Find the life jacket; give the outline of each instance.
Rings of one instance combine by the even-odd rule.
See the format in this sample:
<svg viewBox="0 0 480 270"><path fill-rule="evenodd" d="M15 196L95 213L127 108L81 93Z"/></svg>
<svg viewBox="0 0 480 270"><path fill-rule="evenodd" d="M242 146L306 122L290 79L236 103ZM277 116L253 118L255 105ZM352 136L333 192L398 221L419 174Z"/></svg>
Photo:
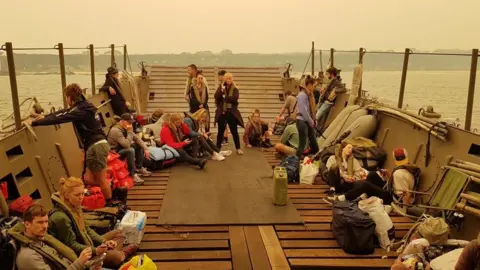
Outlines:
<svg viewBox="0 0 480 270"><path fill-rule="evenodd" d="M66 269L70 267L70 264L61 259L60 255L73 263L77 258L76 254L72 249L61 242L52 236L48 234L42 240L45 244L52 248L56 250L60 256L44 248L34 241L24 235L25 231L25 227L24 223L18 223L12 228L8 230L8 234L16 241L22 245L30 248L34 250L42 256L46 260L48 265L54 266L55 269Z"/></svg>
<svg viewBox="0 0 480 270"><path fill-rule="evenodd" d="M395 196L396 196L393 186L393 180L394 172L397 170L401 169L405 169L411 173L413 175L414 179L414 185L413 190L416 190L419 184L421 169L415 165L411 164L407 164L399 166L398 166L394 168L391 174L391 176L387 183L386 190L391 194Z"/></svg>

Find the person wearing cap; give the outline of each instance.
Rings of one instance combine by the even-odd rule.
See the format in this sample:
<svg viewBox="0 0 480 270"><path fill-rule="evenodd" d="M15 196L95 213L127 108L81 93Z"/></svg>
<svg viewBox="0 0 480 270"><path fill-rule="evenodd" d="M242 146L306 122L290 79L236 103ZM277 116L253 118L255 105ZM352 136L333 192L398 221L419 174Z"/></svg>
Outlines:
<svg viewBox="0 0 480 270"><path fill-rule="evenodd" d="M119 122L111 128L108 134L108 142L114 151L115 150L122 158L126 158L128 169L136 185L144 184L144 180L140 178L138 174L145 176L152 174L143 167L143 158L150 159L150 154L147 146L138 136L134 134L132 125L135 120L133 116L129 113L124 113L120 118Z"/></svg>
<svg viewBox="0 0 480 270"><path fill-rule="evenodd" d="M332 67L326 70L326 76L329 81L326 87L320 90L321 95L317 107L316 117L317 125L317 130L321 130L323 127L322 120L325 120L329 113L336 99L338 90L343 89L341 82L338 78L338 74L339 70L334 67Z"/></svg>
<svg viewBox="0 0 480 270"><path fill-rule="evenodd" d="M118 70L114 67L109 67L107 70L106 78L105 82L100 91L107 93L110 100L110 104L115 115L120 116L125 113L129 112L128 108L130 105L126 100L119 85L120 85L118 79L119 75Z"/></svg>
<svg viewBox="0 0 480 270"><path fill-rule="evenodd" d="M104 196L108 204L112 199L112 193L110 185L106 179L107 159L110 148L97 114L97 108L84 97L82 93L82 88L77 84L69 84L64 91L69 108L64 110L58 111L38 120L32 122L32 126L53 125L72 122L75 128L80 148L84 149L84 170L82 174L86 178L84 179L88 184L99 185Z"/></svg>
<svg viewBox="0 0 480 270"><path fill-rule="evenodd" d="M296 156L301 157L306 146L308 140L312 152L314 153L318 152L318 145L316 140L314 128L315 126L315 122L313 118L313 108L314 102L311 97L314 86L314 79L308 76L300 86L300 90L297 99L297 109L296 124L299 135L299 143L298 147L296 151Z"/></svg>
<svg viewBox="0 0 480 270"><path fill-rule="evenodd" d="M188 76L186 82L185 90L184 93L185 99L189 104L190 102L190 91L193 84L193 81L197 74L198 70L197 66L194 64L189 64L187 68ZM206 92L208 93L208 83L205 77L203 77L202 80L206 88Z"/></svg>
<svg viewBox="0 0 480 270"><path fill-rule="evenodd" d="M393 150L393 154L394 160L396 167L393 171L392 175L393 181L393 187L394 195L402 199L403 204L412 204L414 201L414 193L408 191L413 191L415 188L415 176L414 174L417 170L419 175L419 168L409 163L408 154L407 149L399 147Z"/></svg>

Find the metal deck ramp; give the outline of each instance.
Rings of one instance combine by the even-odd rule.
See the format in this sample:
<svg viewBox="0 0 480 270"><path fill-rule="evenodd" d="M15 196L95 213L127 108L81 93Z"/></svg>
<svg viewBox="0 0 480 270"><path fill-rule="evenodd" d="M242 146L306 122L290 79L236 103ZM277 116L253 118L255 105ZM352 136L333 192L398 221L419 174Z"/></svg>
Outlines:
<svg viewBox="0 0 480 270"><path fill-rule="evenodd" d="M283 67L277 67L260 68L256 67L235 67L220 66L216 67L200 67L209 84L209 98L210 114L213 119L215 108L214 99L214 94L219 83L217 77L218 70L226 70L233 74L233 78L240 92L239 107L245 122L255 108L260 109L262 119L268 122L274 122L276 114L278 115L283 103L278 96L283 94L282 79ZM183 66L167 66L151 65L149 92L147 111L152 112L157 109L162 109L166 112L171 113L180 113L188 111L188 105L184 98L184 93L187 76L187 67ZM212 132L216 132L215 128ZM239 130L243 133L243 129Z"/></svg>

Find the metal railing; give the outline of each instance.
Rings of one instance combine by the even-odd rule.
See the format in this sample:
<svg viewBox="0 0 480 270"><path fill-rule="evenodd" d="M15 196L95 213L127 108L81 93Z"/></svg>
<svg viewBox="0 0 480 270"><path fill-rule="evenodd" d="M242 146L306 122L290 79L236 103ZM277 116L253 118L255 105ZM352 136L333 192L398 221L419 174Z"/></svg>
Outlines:
<svg viewBox="0 0 480 270"><path fill-rule="evenodd" d="M401 109L403 105L405 89L406 84L408 67L410 55L420 55L443 56L460 56L471 57L471 61L468 91L466 109L464 130L471 131L472 118L474 101L474 96L476 80L477 68L479 53L479 49L472 49L472 54L462 53L449 53L427 52L415 52L409 48L406 48L404 52L386 51L368 51L364 48L360 48L358 51L350 50L335 50L333 47L327 50L319 49L315 49L314 43L313 41L309 58L312 58L312 68L311 72L313 77L315 72L315 63L314 59L316 50L320 53L320 63L322 60L322 52L329 52L330 56L329 67L334 67L335 53L359 53L359 59L358 64L363 64L363 58L365 54L391 54L404 55L401 79L397 107ZM361 96L362 94L361 86L357 95Z"/></svg>
<svg viewBox="0 0 480 270"><path fill-rule="evenodd" d="M50 50L57 50L59 58L60 71L62 90L66 87L66 80L65 59L64 50L89 50L90 60L91 86L93 96L96 94L95 79L95 49L111 49L111 60L110 62L111 66L116 67L115 56L115 45L113 44L103 47L96 47L92 44L85 47L64 47L63 43L59 43L52 47L28 48L13 47L12 42L8 42L0 47L0 49L6 52L12 99L13 108L16 130L20 130L22 127L22 122L20 114L20 109L17 83L14 56L14 51ZM123 45L123 60L124 70L127 70L127 60L128 56L127 51L127 45ZM62 93L64 108L66 108L67 104L65 95Z"/></svg>

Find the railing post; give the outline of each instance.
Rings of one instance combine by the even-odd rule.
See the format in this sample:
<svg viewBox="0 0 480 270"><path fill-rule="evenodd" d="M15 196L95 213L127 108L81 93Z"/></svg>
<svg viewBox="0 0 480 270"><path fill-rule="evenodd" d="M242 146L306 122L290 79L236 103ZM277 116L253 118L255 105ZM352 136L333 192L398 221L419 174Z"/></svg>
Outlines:
<svg viewBox="0 0 480 270"><path fill-rule="evenodd" d="M472 114L474 102L474 96L476 80L477 67L479 51L478 49L473 49L472 52L471 64L470 75L468 92L467 101L467 105L465 121L465 125L464 129L469 131L471 130Z"/></svg>
<svg viewBox="0 0 480 270"><path fill-rule="evenodd" d="M13 108L14 112L14 118L15 122L16 130L20 130L22 127L20 111L18 92L18 88L17 86L15 66L14 60L13 47L12 43L8 42L5 45L9 74L11 90Z"/></svg>
<svg viewBox="0 0 480 270"><path fill-rule="evenodd" d="M116 67L115 58L115 45L113 44L110 45L111 49L111 65L112 67Z"/></svg>
<svg viewBox="0 0 480 270"><path fill-rule="evenodd" d="M397 107L400 109L403 107L403 102L405 89L406 83L406 77L408 68L409 56L411 53L410 49L408 48L405 49L404 57L402 73L400 88L398 103Z"/></svg>
<svg viewBox="0 0 480 270"><path fill-rule="evenodd" d="M362 46L359 50L359 65L363 65L363 57L365 53L365 50ZM363 79L360 83L358 91L357 96L360 97L362 96L361 91L362 93L362 83ZM363 74L362 75L363 77Z"/></svg>
<svg viewBox="0 0 480 270"><path fill-rule="evenodd" d="M312 46L311 50L312 60L311 65L312 65L311 69L311 73L312 77L314 77L314 73L315 73L314 69L315 67L315 63L314 65L315 61L314 59L315 57L315 52L314 43L312 40Z"/></svg>
<svg viewBox="0 0 480 270"><path fill-rule="evenodd" d="M125 72L127 69L127 45L122 46L124 47L123 50L124 48L123 57L123 64Z"/></svg>
<svg viewBox="0 0 480 270"><path fill-rule="evenodd" d="M92 44L89 45L90 56L90 60L91 78L91 84L92 96L95 95L96 90L95 81L95 64L94 45Z"/></svg>
<svg viewBox="0 0 480 270"><path fill-rule="evenodd" d="M63 92L66 87L66 78L65 65L64 54L63 43L58 43L59 59L60 68L61 78L62 89L62 93L64 108L68 107L67 106L67 103L65 94Z"/></svg>
<svg viewBox="0 0 480 270"><path fill-rule="evenodd" d="M334 52L335 52L334 48L331 48L330 51L330 67L334 67Z"/></svg>

